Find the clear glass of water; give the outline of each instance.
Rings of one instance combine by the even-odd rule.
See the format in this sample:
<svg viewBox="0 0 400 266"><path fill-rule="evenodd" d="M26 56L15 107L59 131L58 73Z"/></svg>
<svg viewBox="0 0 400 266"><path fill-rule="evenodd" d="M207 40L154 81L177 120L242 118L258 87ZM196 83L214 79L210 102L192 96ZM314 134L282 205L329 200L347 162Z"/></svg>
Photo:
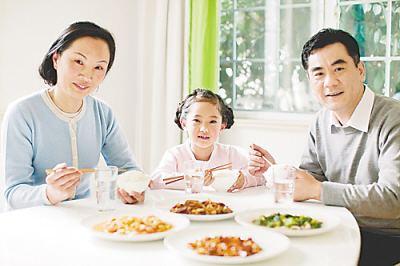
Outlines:
<svg viewBox="0 0 400 266"><path fill-rule="evenodd" d="M188 161L184 162L184 170L185 192L189 194L196 193L201 193L203 189L204 179L204 174L203 163L198 161Z"/></svg>
<svg viewBox="0 0 400 266"><path fill-rule="evenodd" d="M295 182L296 172L296 168L292 166L288 165L280 164L270 166L272 167L273 189L275 203L289 203L293 202L293 198Z"/></svg>
<svg viewBox="0 0 400 266"><path fill-rule="evenodd" d="M95 172L95 190L97 207L98 211L110 211L115 209L116 197L116 185L117 181L118 169L116 166L108 166L101 168L97 168Z"/></svg>

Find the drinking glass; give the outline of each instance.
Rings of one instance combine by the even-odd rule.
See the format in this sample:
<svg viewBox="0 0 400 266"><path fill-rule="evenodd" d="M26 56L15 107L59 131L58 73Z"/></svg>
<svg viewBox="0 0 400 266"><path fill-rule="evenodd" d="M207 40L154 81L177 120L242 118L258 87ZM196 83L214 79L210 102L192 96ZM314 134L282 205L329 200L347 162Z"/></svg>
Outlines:
<svg viewBox="0 0 400 266"><path fill-rule="evenodd" d="M288 165L280 164L276 164L271 166L273 185L273 190L275 203L289 203L293 202L294 187L296 174L296 168L292 166Z"/></svg>
<svg viewBox="0 0 400 266"><path fill-rule="evenodd" d="M116 166L108 166L101 168L96 168L95 175L95 189L97 208L98 211L110 211L115 209L116 197L116 185L117 181L118 169Z"/></svg>
<svg viewBox="0 0 400 266"><path fill-rule="evenodd" d="M184 163L184 174L185 188L185 192L189 194L196 193L201 193L203 188L204 180L204 174L203 163L198 161L187 161L185 162Z"/></svg>

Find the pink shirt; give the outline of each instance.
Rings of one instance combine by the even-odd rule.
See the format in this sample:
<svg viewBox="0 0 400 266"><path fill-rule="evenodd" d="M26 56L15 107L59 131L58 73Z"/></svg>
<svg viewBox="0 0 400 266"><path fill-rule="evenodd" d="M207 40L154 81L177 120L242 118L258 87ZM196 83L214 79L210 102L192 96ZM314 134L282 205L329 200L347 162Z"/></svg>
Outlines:
<svg viewBox="0 0 400 266"><path fill-rule="evenodd" d="M171 184L165 185L162 179L166 177L181 175L185 171L184 166L184 161L197 161L190 147L190 142L185 143L174 147L166 151L157 168L152 175L153 184L152 189L168 188L175 189L184 189L184 181L179 181ZM246 169L248 164L248 156L246 151L235 146L215 143L213 151L208 161L201 161L203 164L203 168L207 169L222 165L231 162L232 164L232 169ZM246 170L244 188L261 185L265 185L265 179L262 177L251 176Z"/></svg>

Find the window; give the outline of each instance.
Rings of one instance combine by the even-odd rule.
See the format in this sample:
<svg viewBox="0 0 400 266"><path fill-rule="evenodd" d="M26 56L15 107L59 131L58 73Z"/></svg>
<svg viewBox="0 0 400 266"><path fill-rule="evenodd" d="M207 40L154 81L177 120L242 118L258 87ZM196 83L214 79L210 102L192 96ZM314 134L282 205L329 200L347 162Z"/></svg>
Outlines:
<svg viewBox="0 0 400 266"><path fill-rule="evenodd" d="M400 92L400 1L371 1L368 3L357 1L347 1L339 1L340 19L340 28L349 32L356 38L360 46L360 51L363 61L365 61L367 72L366 82L370 88L379 94L390 96Z"/></svg>
<svg viewBox="0 0 400 266"><path fill-rule="evenodd" d="M235 110L251 110L285 112L307 113L316 111L319 107L308 85L306 74L301 65L300 56L303 44L315 33L323 27L339 27L353 34L360 44L362 59L366 61L367 75L366 82L375 92L391 96L400 90L400 80L399 75L400 69L400 0L392 1L359 1L289 0L221 0L220 49L220 88L219 93Z"/></svg>

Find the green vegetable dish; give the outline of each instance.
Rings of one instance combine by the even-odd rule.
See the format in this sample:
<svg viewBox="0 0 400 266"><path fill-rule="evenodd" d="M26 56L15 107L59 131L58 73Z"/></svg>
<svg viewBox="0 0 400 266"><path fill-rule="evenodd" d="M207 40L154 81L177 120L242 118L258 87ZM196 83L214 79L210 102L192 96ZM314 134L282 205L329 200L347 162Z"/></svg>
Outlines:
<svg viewBox="0 0 400 266"><path fill-rule="evenodd" d="M265 226L271 228L284 227L295 230L310 229L314 229L321 228L322 222L307 216L300 215L300 216L288 214L276 213L268 216L262 215L257 219L254 220L253 223L261 226Z"/></svg>

